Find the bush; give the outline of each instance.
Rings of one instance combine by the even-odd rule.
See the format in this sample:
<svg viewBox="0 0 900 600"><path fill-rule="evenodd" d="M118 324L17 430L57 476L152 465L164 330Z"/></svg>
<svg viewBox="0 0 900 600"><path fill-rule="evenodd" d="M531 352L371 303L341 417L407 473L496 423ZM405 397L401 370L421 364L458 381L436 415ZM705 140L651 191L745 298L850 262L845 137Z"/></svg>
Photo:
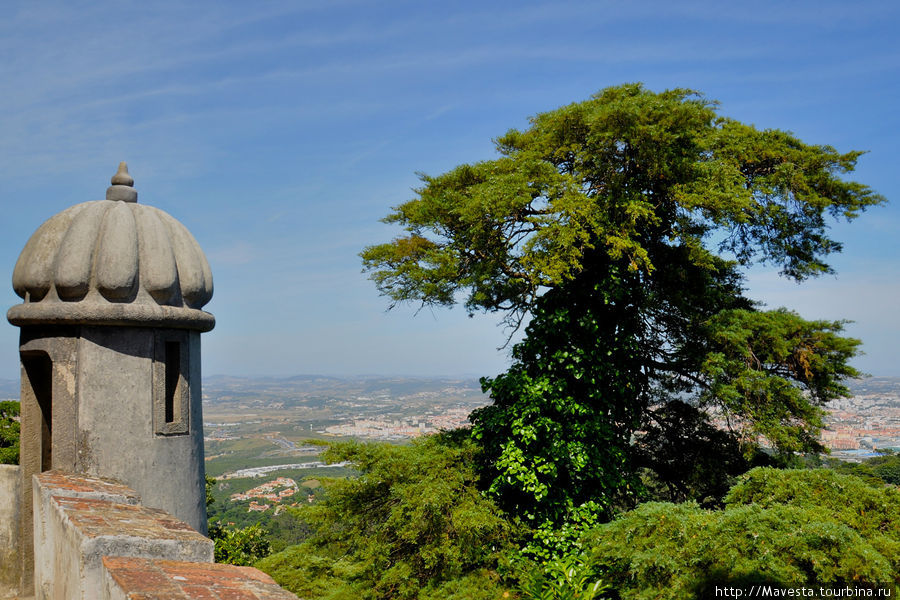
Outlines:
<svg viewBox="0 0 900 600"><path fill-rule="evenodd" d="M806 471L757 468L744 475L726 497L727 509L719 511L703 510L695 504L648 503L589 533L584 540L593 567L605 569L608 581L619 589L622 599L704 597L713 584L739 584L764 583L782 585L900 583L897 567L900 558L898 492L869 485L860 479L823 470Z"/></svg>
<svg viewBox="0 0 900 600"><path fill-rule="evenodd" d="M855 531L845 525L828 519L820 510L783 506L764 509L753 505L718 511L707 511L692 505L649 503L595 532L589 543L593 550L592 561L608 568L608 580L620 589L622 599L703 597L713 584L770 584L788 586L819 584L876 583L896 580L891 562Z"/></svg>
<svg viewBox="0 0 900 600"><path fill-rule="evenodd" d="M499 574L516 537L514 527L500 515L495 505L477 490L475 469L477 449L467 435L442 434L423 438L407 446L353 442L333 445L323 456L330 461L351 461L361 475L357 478L331 482L323 502L303 507L297 514L316 529L310 539L259 562L256 566L270 574L283 586L304 598L319 599L360 598L364 599L497 598L504 592Z"/></svg>
<svg viewBox="0 0 900 600"><path fill-rule="evenodd" d="M209 530L209 536L215 542L214 553L215 562L240 566L249 566L270 553L270 545L268 539L268 532L258 524L240 529L223 527L220 522L211 522Z"/></svg>
<svg viewBox="0 0 900 600"><path fill-rule="evenodd" d="M781 470L769 468L759 468L746 473L724 498L728 507L752 504L764 508L782 505L813 508L826 519L843 524L862 535L882 554L889 559L896 572L900 574L900 490L880 484L871 484L855 476L840 474L828 469L800 470Z"/></svg>
<svg viewBox="0 0 900 600"><path fill-rule="evenodd" d="M582 553L573 553L546 562L542 565L527 563L518 576L521 582L519 589L523 600L590 600L599 599L609 586L604 583L603 579Z"/></svg>

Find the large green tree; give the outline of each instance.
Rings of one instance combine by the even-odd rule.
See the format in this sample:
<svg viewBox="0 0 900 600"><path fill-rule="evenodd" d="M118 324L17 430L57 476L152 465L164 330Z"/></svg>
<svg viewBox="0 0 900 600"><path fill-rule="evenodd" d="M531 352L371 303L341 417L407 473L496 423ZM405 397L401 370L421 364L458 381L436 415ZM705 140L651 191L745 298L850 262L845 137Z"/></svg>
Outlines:
<svg viewBox="0 0 900 600"><path fill-rule="evenodd" d="M690 90L648 91L637 83L605 89L588 100L535 116L526 131L512 130L496 140L498 159L460 166L440 176L425 176L415 198L396 207L384 221L401 225L406 232L388 243L367 247L362 254L364 265L381 292L395 303L409 301L432 305L464 303L468 311L501 311L513 328L527 322L524 340L513 348L513 364L506 373L483 382L494 404L473 414L475 433L484 447L484 475L502 505L538 526L591 522L635 490L631 440L653 407L678 398L729 421L734 437L747 447L764 438L781 452L815 450L825 403L848 393L841 380L858 374L848 363L860 342L839 336L843 322L808 321L787 310L764 311L742 293L743 269L756 262L777 266L785 277L798 281L832 271L825 260L842 245L828 236L828 217L851 219L884 199L865 185L844 179L862 153L803 143L789 132L759 129L719 115L715 103Z"/></svg>

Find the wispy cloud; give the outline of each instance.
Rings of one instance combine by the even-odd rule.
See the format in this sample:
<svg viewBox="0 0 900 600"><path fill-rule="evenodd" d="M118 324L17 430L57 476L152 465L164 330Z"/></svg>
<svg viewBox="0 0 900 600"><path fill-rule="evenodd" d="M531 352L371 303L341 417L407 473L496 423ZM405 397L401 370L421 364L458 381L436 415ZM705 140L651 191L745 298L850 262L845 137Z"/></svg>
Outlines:
<svg viewBox="0 0 900 600"><path fill-rule="evenodd" d="M250 263L259 257L253 245L245 241L237 241L224 246L220 245L209 250L206 253L211 264L224 266L245 265Z"/></svg>

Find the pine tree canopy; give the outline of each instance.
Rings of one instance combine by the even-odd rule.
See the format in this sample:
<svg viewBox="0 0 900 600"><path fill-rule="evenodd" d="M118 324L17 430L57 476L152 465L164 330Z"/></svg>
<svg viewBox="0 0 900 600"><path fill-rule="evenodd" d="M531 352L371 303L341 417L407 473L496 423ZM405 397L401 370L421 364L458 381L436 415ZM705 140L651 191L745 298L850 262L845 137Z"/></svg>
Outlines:
<svg viewBox="0 0 900 600"><path fill-rule="evenodd" d="M483 382L494 403L473 415L475 434L483 444L487 477L502 505L536 524L572 522L606 512L635 486L630 443L652 408L678 398L724 418L745 448L762 441L783 452L817 450L825 403L848 393L841 381L859 374L849 363L860 341L840 336L842 321L807 321L788 309L763 310L743 293L744 270L755 262L777 267L785 277L798 281L833 271L826 260L842 246L828 235L829 218L851 219L885 199L867 186L846 179L862 152L840 152L828 145L807 145L786 131L764 130L718 115L717 104L690 90L649 91L637 83L604 89L592 98L533 117L526 131L512 130L496 140L497 159L459 166L440 176L423 175L416 197L394 208L384 221L402 226L404 233L389 243L370 246L362 252L363 265L382 294L392 301L440 305L464 304L468 311L500 311L514 328L529 318L525 338L513 348L513 364L506 373Z"/></svg>
<svg viewBox="0 0 900 600"><path fill-rule="evenodd" d="M361 255L380 291L393 300L450 305L464 292L469 310L528 311L545 288L557 287L589 273L599 256L648 278L661 271L685 262L713 273L726 270L733 260L744 266L756 259L778 265L786 276L799 280L831 270L824 259L842 246L827 236L825 215L850 219L884 199L866 186L839 177L853 170L861 151L840 153L830 146L806 145L788 132L758 129L716 114L716 104L687 89L652 93L636 83L603 90L591 99L533 117L527 131L511 130L496 140L499 159L460 166L441 176L420 175L424 184L417 197L396 207L384 221L402 225L408 232L390 243L370 246ZM732 259L723 265L715 251Z"/></svg>

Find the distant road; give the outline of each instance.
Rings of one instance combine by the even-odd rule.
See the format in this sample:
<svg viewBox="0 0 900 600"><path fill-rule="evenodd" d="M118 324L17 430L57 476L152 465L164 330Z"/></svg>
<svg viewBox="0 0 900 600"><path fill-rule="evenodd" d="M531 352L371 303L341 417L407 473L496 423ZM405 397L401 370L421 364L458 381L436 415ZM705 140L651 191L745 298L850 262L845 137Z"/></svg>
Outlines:
<svg viewBox="0 0 900 600"><path fill-rule="evenodd" d="M281 470L306 469L311 468L336 467L342 467L349 466L350 462L344 461L336 463L325 463L321 461L313 461L305 463L297 463L248 468L239 470L232 472L223 474L219 479L259 477L269 473Z"/></svg>
<svg viewBox="0 0 900 600"><path fill-rule="evenodd" d="M293 442L284 438L269 438L272 442L278 445L287 450L291 450L296 448L296 444Z"/></svg>

